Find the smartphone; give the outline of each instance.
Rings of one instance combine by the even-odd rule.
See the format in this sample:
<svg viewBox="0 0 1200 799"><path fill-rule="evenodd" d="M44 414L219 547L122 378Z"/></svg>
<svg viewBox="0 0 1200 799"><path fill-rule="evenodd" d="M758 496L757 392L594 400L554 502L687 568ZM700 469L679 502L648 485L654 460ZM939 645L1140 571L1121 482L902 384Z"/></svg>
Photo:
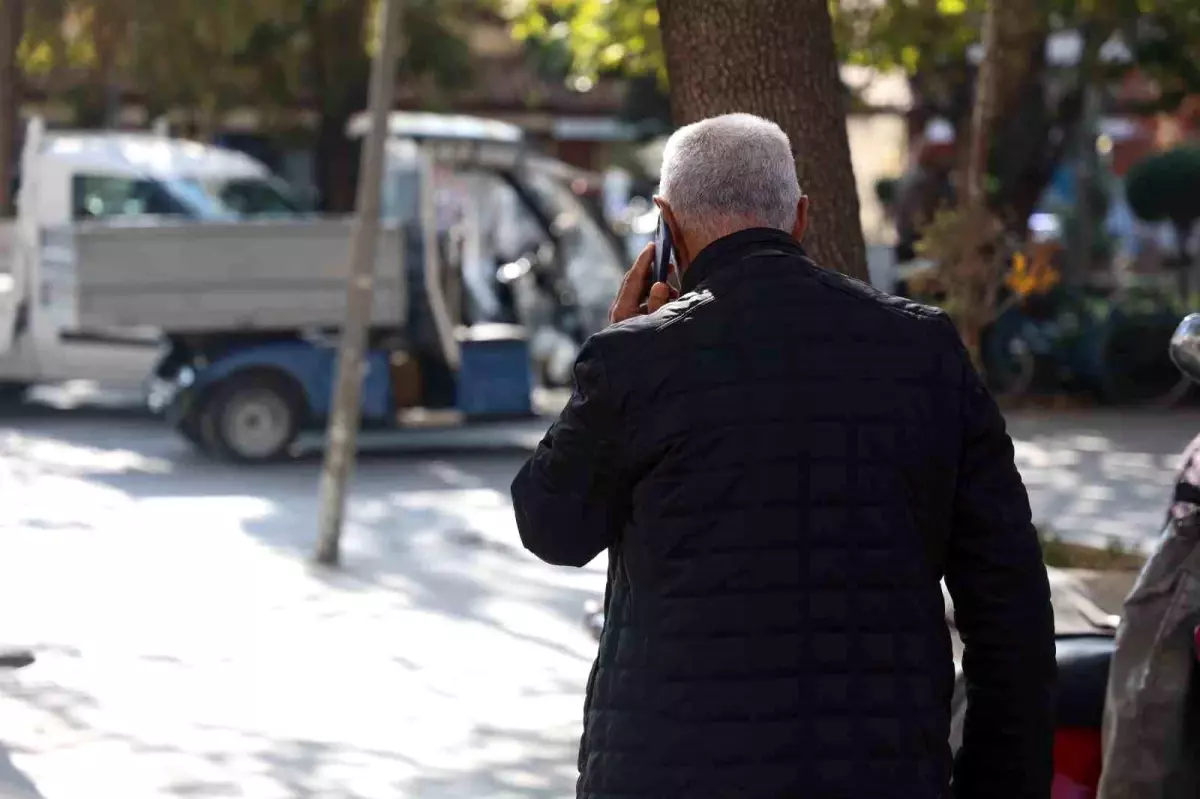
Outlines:
<svg viewBox="0 0 1200 799"><path fill-rule="evenodd" d="M673 242L669 226L664 221L660 213L655 240L655 259L653 267L653 282L669 283L669 279L675 271L675 255Z"/></svg>

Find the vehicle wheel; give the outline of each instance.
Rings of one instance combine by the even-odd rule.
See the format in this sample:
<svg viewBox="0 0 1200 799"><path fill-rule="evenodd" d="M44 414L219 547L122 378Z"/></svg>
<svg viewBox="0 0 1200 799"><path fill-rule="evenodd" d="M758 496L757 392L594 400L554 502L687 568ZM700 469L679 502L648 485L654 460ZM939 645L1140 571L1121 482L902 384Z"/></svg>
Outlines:
<svg viewBox="0 0 1200 799"><path fill-rule="evenodd" d="M176 430L186 441L201 451L208 451L209 448L202 433L202 411L193 411L177 423Z"/></svg>
<svg viewBox="0 0 1200 799"><path fill-rule="evenodd" d="M989 389L997 399L1011 400L1024 396L1032 388L1037 366L1036 357L1025 340L1018 336L1007 341L1003 353L985 365L985 380Z"/></svg>
<svg viewBox="0 0 1200 799"><path fill-rule="evenodd" d="M260 373L253 373L231 378L214 393L201 412L198 430L199 446L221 459L245 463L261 463L280 459L285 455L296 437L300 421L302 402L298 388L285 377Z"/></svg>

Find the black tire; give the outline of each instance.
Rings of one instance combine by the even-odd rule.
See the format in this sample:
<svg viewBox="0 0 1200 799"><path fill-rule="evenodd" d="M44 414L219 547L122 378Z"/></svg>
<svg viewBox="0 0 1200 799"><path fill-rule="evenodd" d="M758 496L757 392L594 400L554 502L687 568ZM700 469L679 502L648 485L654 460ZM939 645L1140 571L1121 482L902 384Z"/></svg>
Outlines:
<svg viewBox="0 0 1200 799"><path fill-rule="evenodd" d="M1037 358L1022 339L1014 339L1009 345L1007 355L999 364L985 364L985 382L996 400L1011 401L1025 397L1032 389L1037 370Z"/></svg>
<svg viewBox="0 0 1200 799"><path fill-rule="evenodd" d="M231 376L215 389L198 413L197 444L207 453L222 460L248 464L272 462L285 458L295 440L301 421L304 405L300 389L290 377L267 372L250 372ZM257 441L253 437L258 431L253 428L265 423Z"/></svg>
<svg viewBox="0 0 1200 799"><path fill-rule="evenodd" d="M198 411L193 411L177 423L176 430L187 442L200 451L207 452L208 447L201 433L202 421L202 409Z"/></svg>

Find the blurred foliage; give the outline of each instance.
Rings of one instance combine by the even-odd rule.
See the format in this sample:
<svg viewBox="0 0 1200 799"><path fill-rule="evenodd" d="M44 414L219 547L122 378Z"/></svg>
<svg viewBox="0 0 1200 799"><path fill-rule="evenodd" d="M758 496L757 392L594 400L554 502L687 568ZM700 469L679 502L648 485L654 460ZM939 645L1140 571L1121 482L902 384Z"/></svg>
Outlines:
<svg viewBox="0 0 1200 799"><path fill-rule="evenodd" d="M665 84L666 72L659 29L659 15L655 0L501 0L501 10L512 22L512 33L519 39L543 42L565 54L572 76L593 80L603 73L619 70L634 74L655 74Z"/></svg>
<svg viewBox="0 0 1200 799"><path fill-rule="evenodd" d="M976 42L985 4L982 0L914 0L910 2L893 2L875 3L868 0L849 0L831 3L835 24L835 34L842 48L842 55L849 63L886 69L900 68L913 75L924 67L940 65L963 57L968 47Z"/></svg>
<svg viewBox="0 0 1200 799"><path fill-rule="evenodd" d="M1180 383L1181 375L1169 356L1169 343L1180 318L1194 308L1179 289L1155 292L1156 296L1126 296L1115 298L1111 314L1107 320L1103 358L1106 368L1105 400L1114 403L1142 403L1158 399Z"/></svg>
<svg viewBox="0 0 1200 799"><path fill-rule="evenodd" d="M967 51L977 42L986 0L830 0L840 58L844 63L882 69L901 69L919 82L921 91L950 105L960 98L972 71ZM512 21L514 36L552 46L560 63L569 63L571 74L591 78L614 69L633 74L654 73L665 83L667 77L658 32L658 14L655 0L500 0L502 12ZM1138 67L1158 80L1163 90L1160 103L1173 108L1188 91L1200 90L1200 4L1192 0L1048 0L1040 5L1041 27L1048 31L1079 29L1105 43L1117 33L1129 44ZM1128 69L1128 64L1110 62L1107 73Z"/></svg>
<svg viewBox="0 0 1200 799"><path fill-rule="evenodd" d="M1039 526L1038 533L1045 565L1055 568L1082 569L1101 571L1126 571L1135 572L1141 569L1145 561L1143 557L1128 548L1119 538L1109 536L1104 547L1099 548L1066 541L1049 528Z"/></svg>
<svg viewBox="0 0 1200 799"><path fill-rule="evenodd" d="M1126 176L1126 193L1130 208L1142 219L1153 222L1166 220L1189 227L1200 218L1200 147L1181 147L1169 151L1153 155L1134 165Z"/></svg>
<svg viewBox="0 0 1200 799"><path fill-rule="evenodd" d="M315 177L322 196L322 211L342 211L351 208L357 167L356 144L345 139L345 126L351 116L365 107L378 0L50 0L38 0L29 6L27 27L18 58L25 73L50 87L52 100L69 104L80 127L105 125L118 94L136 93L153 117L171 110L187 110L193 134L203 137L219 127L220 114L239 108L254 108L266 129L295 129L297 109L310 111L315 117ZM464 85L473 77L466 27L491 0L403 0L401 31L405 42L397 68L397 79L417 87L427 103L436 103L437 90Z"/></svg>
<svg viewBox="0 0 1200 799"><path fill-rule="evenodd" d="M1200 91L1200 4L1192 0L1142 0L1134 5L1144 8L1145 14L1125 26L1132 32L1128 38L1135 43L1134 58L1140 69L1156 80L1161 94L1154 107L1173 109L1189 94Z"/></svg>
<svg viewBox="0 0 1200 799"><path fill-rule="evenodd" d="M19 58L26 74L37 78L67 72L90 74L93 79L80 92L94 97L115 80L140 92L153 110L184 106L211 111L247 104L269 111L311 102L319 113L351 105L358 109L364 96L377 0L133 0L40 0L31 4ZM402 78L429 77L442 85L459 85L470 78L470 58L460 24L479 3L469 0L407 0L402 26L406 42L399 71Z"/></svg>
<svg viewBox="0 0 1200 799"><path fill-rule="evenodd" d="M1017 296L1022 298L1034 295L1047 293L1061 282L1061 273L1052 262L1056 251L1054 246L1041 245L1030 247L1030 256L1023 252L1018 252L1013 255L1011 265L1004 279L1005 286Z"/></svg>

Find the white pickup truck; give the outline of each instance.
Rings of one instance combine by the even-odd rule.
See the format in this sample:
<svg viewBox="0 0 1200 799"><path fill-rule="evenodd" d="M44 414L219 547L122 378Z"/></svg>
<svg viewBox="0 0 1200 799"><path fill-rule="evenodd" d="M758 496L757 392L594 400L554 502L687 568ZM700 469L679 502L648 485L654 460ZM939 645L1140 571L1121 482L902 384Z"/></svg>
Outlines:
<svg viewBox="0 0 1200 799"><path fill-rule="evenodd" d="M128 224L145 225L164 219L214 221L265 216L295 216L302 210L266 166L243 153L155 134L84 131L47 131L39 119L30 122L21 159L17 219L0 221L0 394L16 396L32 383L85 379L117 387L139 386L147 378L162 343L158 329L120 323L120 316L79 314L74 274L62 270L68 231L86 229L98 239L109 240Z"/></svg>
<svg viewBox="0 0 1200 799"><path fill-rule="evenodd" d="M263 165L241 154L197 144L147 136L35 133L26 149L18 222L0 235L0 260L7 246L9 266L0 285L0 379L15 391L30 383L86 378L106 384L142 385L152 374L162 340L171 343L168 363L210 348L336 329L343 324L350 218L301 217ZM498 322L525 326L535 364L550 382L567 381L575 353L585 337L601 327L625 267L623 256L576 193L582 173L529 151L518 127L469 117L397 113L390 118L383 187L383 221L374 286L373 329L403 334L409 347L434 349L452 369L457 360L457 329L467 325ZM356 119L347 133L361 136L364 126Z"/></svg>

